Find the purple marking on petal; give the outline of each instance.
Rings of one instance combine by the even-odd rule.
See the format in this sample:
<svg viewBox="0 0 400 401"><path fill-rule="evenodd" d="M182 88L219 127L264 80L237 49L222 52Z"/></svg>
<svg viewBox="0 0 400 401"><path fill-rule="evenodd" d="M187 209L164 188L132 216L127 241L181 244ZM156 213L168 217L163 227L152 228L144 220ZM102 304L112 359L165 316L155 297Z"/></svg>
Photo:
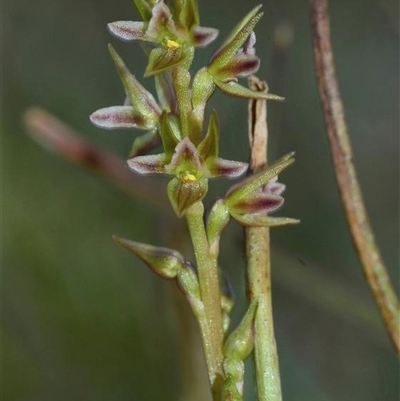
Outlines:
<svg viewBox="0 0 400 401"><path fill-rule="evenodd" d="M146 32L147 36L157 39L160 34L166 27L169 21L172 21L172 16L170 11L168 7L163 0L159 0L154 6L152 10L152 17L149 22Z"/></svg>
<svg viewBox="0 0 400 401"><path fill-rule="evenodd" d="M137 40L147 41L151 40L147 35L145 31L145 27L143 22L127 21L117 21L109 24L107 26L110 33L117 38L127 42Z"/></svg>
<svg viewBox="0 0 400 401"><path fill-rule="evenodd" d="M211 42L215 40L219 33L218 29L213 28L194 26L191 31L193 41L196 46L204 47L211 43Z"/></svg>
<svg viewBox="0 0 400 401"><path fill-rule="evenodd" d="M277 182L276 178L273 183L271 180L269 183L268 182L264 189L264 192L268 192L275 195L280 195L285 191L286 187L284 184Z"/></svg>
<svg viewBox="0 0 400 401"><path fill-rule="evenodd" d="M151 128L146 123L143 118L135 113L133 107L129 106L113 106L111 107L103 108L98 110L91 114L90 119L93 124L101 128L107 129L130 128L138 128L147 129Z"/></svg>
<svg viewBox="0 0 400 401"><path fill-rule="evenodd" d="M234 204L230 207L237 213L244 214L265 213L269 213L275 211L283 205L284 201L283 197L277 195L267 194L259 191L247 197L241 201Z"/></svg>
<svg viewBox="0 0 400 401"><path fill-rule="evenodd" d="M215 72L218 78L222 80L231 79L235 77L244 77L256 72L259 68L260 64L260 59L256 56L252 56L242 55L244 56L235 57L231 62L227 64L223 67Z"/></svg>
<svg viewBox="0 0 400 401"><path fill-rule="evenodd" d="M128 160L127 162L129 167L136 172L140 174L150 174L165 173L164 162L165 164L165 155L163 152L162 154L138 156Z"/></svg>
<svg viewBox="0 0 400 401"><path fill-rule="evenodd" d="M256 42L256 36L254 31L252 31L250 35L244 44L242 48L242 49L239 50L239 54L252 55L254 56L255 54L255 50L254 46Z"/></svg>
<svg viewBox="0 0 400 401"><path fill-rule="evenodd" d="M167 171L173 171L186 160L190 160L193 167L198 169L202 169L202 165L196 148L194 144L190 140L187 136L175 147L175 151L172 157L171 162L167 165L165 167Z"/></svg>
<svg viewBox="0 0 400 401"><path fill-rule="evenodd" d="M236 161L232 161L220 158L209 158L206 162L208 168L210 172L212 177L216 177L223 176L229 178L235 178L245 173L248 167L247 163Z"/></svg>

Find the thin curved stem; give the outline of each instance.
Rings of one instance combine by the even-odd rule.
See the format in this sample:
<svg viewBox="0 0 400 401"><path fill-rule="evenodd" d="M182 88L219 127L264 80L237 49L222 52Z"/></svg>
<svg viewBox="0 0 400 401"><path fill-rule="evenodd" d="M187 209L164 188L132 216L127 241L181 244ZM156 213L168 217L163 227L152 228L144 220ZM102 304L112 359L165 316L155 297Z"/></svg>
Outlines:
<svg viewBox="0 0 400 401"><path fill-rule="evenodd" d="M380 311L390 337L397 352L400 353L400 316L399 303L377 246L364 204L359 183L353 161L353 156L337 78L335 70L334 59L330 39L330 27L327 0L311 0L311 22L316 73L325 121L338 184L350 231L368 283Z"/></svg>

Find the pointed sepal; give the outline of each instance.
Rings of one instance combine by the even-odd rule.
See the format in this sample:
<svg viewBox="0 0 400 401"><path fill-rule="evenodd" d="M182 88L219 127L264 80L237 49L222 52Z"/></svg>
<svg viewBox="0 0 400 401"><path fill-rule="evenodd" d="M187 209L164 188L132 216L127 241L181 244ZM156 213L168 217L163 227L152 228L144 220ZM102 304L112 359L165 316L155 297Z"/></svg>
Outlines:
<svg viewBox="0 0 400 401"><path fill-rule="evenodd" d="M163 148L167 158L171 159L175 151L175 149L180 139L180 133L178 130L178 124L174 121L175 115L169 115L165 112L161 115L160 126L160 134L163 145Z"/></svg>
<svg viewBox="0 0 400 401"><path fill-rule="evenodd" d="M176 96L174 90L172 81L171 72L169 71L165 71L154 76L154 77L157 94L161 105L163 110L170 112L176 112L177 102Z"/></svg>
<svg viewBox="0 0 400 401"><path fill-rule="evenodd" d="M220 136L218 120L215 110L214 109L210 117L207 133L206 135L198 147L198 151L201 158L205 160L210 157L218 157L219 151L219 142Z"/></svg>
<svg viewBox="0 0 400 401"><path fill-rule="evenodd" d="M133 253L157 274L166 279L172 279L176 277L179 271L185 267L185 261L182 255L177 251L167 248L154 246L133 241L121 238L117 236L112 236L115 242L123 246Z"/></svg>
<svg viewBox="0 0 400 401"><path fill-rule="evenodd" d="M218 86L221 91L227 94L235 97L251 99L257 99L274 100L283 101L285 98L273 94L254 91L241 85L234 81L224 82L219 80L215 80L215 84Z"/></svg>
<svg viewBox="0 0 400 401"><path fill-rule="evenodd" d="M151 6L149 2L145 0L132 0L136 7L139 13L144 21L147 22L151 19L152 14L151 10Z"/></svg>
<svg viewBox="0 0 400 401"><path fill-rule="evenodd" d="M129 158L133 158L139 156L147 154L158 147L161 143L161 139L156 128L153 130L148 132L136 138L133 143L129 154Z"/></svg>
<svg viewBox="0 0 400 401"><path fill-rule="evenodd" d="M157 103L152 94L143 87L139 82L130 72L121 58L112 46L113 45L109 45L109 50L119 75L129 98L130 102L136 113L140 114L147 121L147 125L155 126L161 114L161 111Z"/></svg>
<svg viewBox="0 0 400 401"><path fill-rule="evenodd" d="M181 11L180 13L179 20L183 25L189 29L193 26L198 26L200 22L199 13L198 11L197 0L187 0L183 2L183 6Z"/></svg>
<svg viewBox="0 0 400 401"><path fill-rule="evenodd" d="M252 192L265 185L272 179L294 162L293 153L289 153L269 166L259 172L248 177L240 183L233 186L228 192L225 199L225 204L229 207L234 208L236 204L244 202L249 196Z"/></svg>
<svg viewBox="0 0 400 401"><path fill-rule="evenodd" d="M182 141L180 141L176 147L170 163L165 166L167 172L177 175L180 178L185 181L196 181L200 176L202 172L203 167L201 162L196 148L189 138L185 137Z"/></svg>
<svg viewBox="0 0 400 401"><path fill-rule="evenodd" d="M237 53L250 35L258 21L259 21L263 14L259 12L261 5L259 5L249 12L236 26L220 47L216 51L212 57L209 64L209 69L212 75L218 76L218 70L229 62Z"/></svg>
<svg viewBox="0 0 400 401"><path fill-rule="evenodd" d="M239 223L244 226L251 227L271 227L269 228L287 225L292 225L300 223L300 220L291 218L283 217L272 217L264 213L252 214L242 214L231 212L231 216Z"/></svg>

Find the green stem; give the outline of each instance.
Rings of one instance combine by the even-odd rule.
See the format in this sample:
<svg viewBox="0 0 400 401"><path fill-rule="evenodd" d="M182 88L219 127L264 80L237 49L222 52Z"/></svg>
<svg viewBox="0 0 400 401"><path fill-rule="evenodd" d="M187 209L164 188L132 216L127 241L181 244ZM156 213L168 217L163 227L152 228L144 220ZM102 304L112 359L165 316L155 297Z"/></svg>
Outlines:
<svg viewBox="0 0 400 401"><path fill-rule="evenodd" d="M272 310L271 287L270 238L269 228L261 227L248 227L246 231L246 250L248 283L250 300L259 302L255 319L255 345L254 352L258 397L259 401L282 401L278 358L274 331ZM250 168L253 173L264 167L267 162L267 141L268 137L266 101L259 99L249 101L249 139L251 151ZM249 81L250 89L268 92L267 83L259 81L256 77L251 77Z"/></svg>
<svg viewBox="0 0 400 401"><path fill-rule="evenodd" d="M202 333L203 344L208 370L210 382L214 396L214 400L219 399L220 388L223 377L222 363L223 359L222 349L223 343L221 299L218 268L210 256L209 247L203 219L204 209L202 202L198 202L187 209L186 216L188 226L193 244L198 270L199 281L202 301L204 305L204 312L206 317L207 323L206 327L201 327Z"/></svg>

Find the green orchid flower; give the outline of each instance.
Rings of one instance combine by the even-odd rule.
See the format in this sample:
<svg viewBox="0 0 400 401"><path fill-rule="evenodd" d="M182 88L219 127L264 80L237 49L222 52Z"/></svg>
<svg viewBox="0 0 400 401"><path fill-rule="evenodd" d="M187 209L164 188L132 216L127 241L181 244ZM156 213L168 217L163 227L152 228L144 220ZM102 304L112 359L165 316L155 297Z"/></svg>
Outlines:
<svg viewBox="0 0 400 401"><path fill-rule="evenodd" d="M149 56L149 62L145 72L145 76L152 76L158 74L163 71L171 69L178 66L184 62L193 58L193 48L198 46L203 47L212 42L218 35L218 30L199 26L199 20L197 6L196 2L190 1L182 2L174 1L172 5L172 12L163 0L159 0L151 9L149 3L137 2L138 10L142 10L141 14L144 20L140 22L134 21L118 21L108 24L108 28L111 34L124 41L141 41L156 45L156 48L152 49Z"/></svg>

